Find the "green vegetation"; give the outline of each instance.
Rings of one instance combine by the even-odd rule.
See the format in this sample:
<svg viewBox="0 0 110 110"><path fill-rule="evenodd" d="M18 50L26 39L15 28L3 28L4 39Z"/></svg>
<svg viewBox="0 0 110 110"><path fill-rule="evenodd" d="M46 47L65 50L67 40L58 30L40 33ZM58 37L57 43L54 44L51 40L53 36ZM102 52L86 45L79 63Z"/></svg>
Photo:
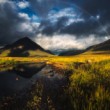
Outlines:
<svg viewBox="0 0 110 110"><path fill-rule="evenodd" d="M0 71L3 71L10 70L18 64L20 63L17 61L11 60L7 60L7 61L3 59L1 59L0 62Z"/></svg>
<svg viewBox="0 0 110 110"><path fill-rule="evenodd" d="M39 50L30 50L23 52L21 52L17 53L17 52L12 54L12 56L25 57L37 57L40 56L38 57L43 56L41 57L53 56L53 55L47 52L43 51L42 51L38 49ZM1 51L0 56L1 57L6 57L11 56L10 53L11 55L11 50L9 49L3 51Z"/></svg>
<svg viewBox="0 0 110 110"><path fill-rule="evenodd" d="M91 64L87 63L83 64L84 63L77 65L79 64L75 63L71 66L71 69L73 73L70 78L69 92L70 94L71 104L73 108L73 110L109 110L110 108L110 65L110 60L105 60L107 61L102 61L97 63L93 63Z"/></svg>
<svg viewBox="0 0 110 110"><path fill-rule="evenodd" d="M110 65L110 60L107 60L103 61L91 63L87 61L83 62L74 62L70 64L69 65L67 68L71 74L69 78L68 86L65 87L67 88L64 88L62 94L60 98L59 105L61 106L62 104L62 108L64 107L64 109L63 110L69 109L67 110L109 110L110 108ZM35 91L34 89L31 95L32 96L31 100L28 101L27 106L31 109L40 108L39 105L41 104L42 96L41 92L43 88L42 84L41 86L36 87ZM58 110L54 108L53 103L50 98L50 97L47 96L48 109L51 110ZM69 100L65 104L65 100ZM63 104L66 105L66 107L63 106ZM67 76L67 72L65 72L66 74ZM60 96L59 94L56 95L58 95ZM53 94L55 94L54 92Z"/></svg>
<svg viewBox="0 0 110 110"><path fill-rule="evenodd" d="M4 50L6 51L1 52L3 51L0 51L0 56L4 57L8 56L8 55L10 52L10 50Z"/></svg>
<svg viewBox="0 0 110 110"><path fill-rule="evenodd" d="M53 55L43 51L39 50L33 51L32 50L28 51L28 52L31 57L36 57L43 56L41 57L53 56Z"/></svg>
<svg viewBox="0 0 110 110"><path fill-rule="evenodd" d="M57 92L56 90L51 92L47 94L44 89L45 89L42 84L38 83L40 84L36 83L34 86L34 89L30 89L29 93L26 96L25 103L21 107L25 105L26 109L33 110L35 109L40 110L41 108L41 106L46 106L44 105L46 104L42 105L42 98L43 92L46 96L46 100L45 98L49 110L58 110L55 108L55 104L59 106L62 106L63 110L109 110L110 108L110 56L108 55L78 55L80 56L68 57L55 57L57 56L48 57L26 58L18 57L20 58L14 57L16 58L9 57L5 57L1 58L0 63L1 68L3 65L3 68L9 66L11 67L18 64L18 63L29 62L46 62L47 65L51 65L57 71L60 71L60 75L61 74L63 74L67 76L69 80L68 79L68 84L63 88L60 87ZM52 98L55 94L56 99L54 100L57 102L53 102ZM60 70L64 69L64 71L61 71ZM19 103L21 102L18 102L14 101L14 102ZM17 104L14 105L17 107ZM61 93L60 90L60 89L61 88Z"/></svg>

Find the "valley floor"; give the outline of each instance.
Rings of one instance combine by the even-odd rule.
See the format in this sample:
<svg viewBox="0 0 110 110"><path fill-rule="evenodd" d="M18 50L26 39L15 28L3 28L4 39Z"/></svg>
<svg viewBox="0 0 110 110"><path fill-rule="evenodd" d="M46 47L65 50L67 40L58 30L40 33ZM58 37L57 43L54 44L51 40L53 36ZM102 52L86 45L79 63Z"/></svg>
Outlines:
<svg viewBox="0 0 110 110"><path fill-rule="evenodd" d="M0 71L11 71L16 69L17 75L19 75L23 77L34 78L31 76L26 74L24 74L29 72L33 73L39 71L41 71L36 74L39 75L35 77L34 80L40 75L40 80L35 82L34 83L28 91L26 91L25 96L24 94L22 98L17 98L14 96L6 98L6 103L4 99L0 102L0 109L4 110L8 108L10 110L14 110L15 108L19 108L16 110L110 110L110 56L109 54L93 55L89 54L87 55L82 55L62 57L58 56L46 57L38 57L34 58L24 57L1 57L0 60ZM34 63L38 63L36 64L41 65L39 70L39 66L36 70ZM16 80L19 80L19 76L15 77ZM20 78L24 81L26 80L24 79ZM23 103L21 105L21 99ZM18 74L21 72L23 74ZM11 100L11 103L8 102Z"/></svg>
<svg viewBox="0 0 110 110"><path fill-rule="evenodd" d="M85 62L89 60L90 61L91 59L91 62L97 62L105 60L109 60L110 59L110 55L108 54L96 54L98 55L90 54L80 54L82 55L68 56L57 56L43 57L0 57L0 63L9 61L13 61L17 62L15 61L24 62L43 62L58 63L64 63L79 62Z"/></svg>

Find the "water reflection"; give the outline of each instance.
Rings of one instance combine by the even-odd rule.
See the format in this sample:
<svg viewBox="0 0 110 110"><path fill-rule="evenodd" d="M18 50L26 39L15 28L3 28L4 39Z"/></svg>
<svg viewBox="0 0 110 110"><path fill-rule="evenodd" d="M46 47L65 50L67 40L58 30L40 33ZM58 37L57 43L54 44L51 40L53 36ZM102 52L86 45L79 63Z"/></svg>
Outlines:
<svg viewBox="0 0 110 110"><path fill-rule="evenodd" d="M0 72L0 96L11 95L11 94L19 92L25 89L30 87L33 83L32 81L36 78L36 73L40 71L45 65L45 63L40 63L38 64L22 64L18 65L11 70L9 71Z"/></svg>
<svg viewBox="0 0 110 110"><path fill-rule="evenodd" d="M4 109L5 108L7 110L7 108L11 110L15 110L15 108L18 108L18 110L26 110L28 109L35 110L37 106L38 110L49 110L53 108L55 109L53 110L62 110L63 107L63 110L67 110L68 107L66 95L64 91L66 90L64 89L68 83L67 79L62 72L62 74L57 73L50 65L46 65L45 63L36 63L38 64L32 63L28 63L26 64L22 64L18 65L11 70L3 72L0 72L0 98L1 96L0 103L0 109ZM12 99L9 98L7 99L10 95ZM6 100L2 100L2 98L4 99ZM26 107L28 108L24 108L24 106Z"/></svg>
<svg viewBox="0 0 110 110"><path fill-rule="evenodd" d="M48 89L53 87L54 84L54 88L58 86L62 85L62 81L64 78L64 76L60 74L56 73L55 74L55 70L54 72L51 67L47 65L44 64L46 63L36 63L38 64L33 63L29 64L31 63L28 64L22 64L15 67L11 70L10 71L0 72L0 97L2 97L12 95L15 93L18 93L26 90L27 89L31 88L32 85L36 83L36 81L40 81L41 82L47 86L48 86Z"/></svg>

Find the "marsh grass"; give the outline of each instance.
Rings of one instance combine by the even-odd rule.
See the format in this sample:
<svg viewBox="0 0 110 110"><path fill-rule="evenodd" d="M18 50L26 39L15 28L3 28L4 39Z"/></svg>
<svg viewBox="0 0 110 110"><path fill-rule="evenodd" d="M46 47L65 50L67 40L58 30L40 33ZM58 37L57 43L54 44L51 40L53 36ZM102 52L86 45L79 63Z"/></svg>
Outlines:
<svg viewBox="0 0 110 110"><path fill-rule="evenodd" d="M77 68L75 66L76 64L74 63L72 67L72 65L68 67L71 67L71 70L73 70L73 73L70 78L70 84L69 88L70 96L71 103L73 108L71 109L76 110L109 110L110 108L110 65L110 60L105 60L107 61L103 61L96 63L89 64L85 63L81 65L79 65L79 67L77 63Z"/></svg>
<svg viewBox="0 0 110 110"><path fill-rule="evenodd" d="M51 65L56 66L53 68L59 71L64 68L64 72L61 71L61 74L64 74L68 76L69 78L68 83L69 83L67 88L62 95L62 97L58 97L57 99L60 99L60 105L64 105L70 107L62 110L110 110L110 55L79 55L81 56L67 57L55 57L57 56L51 57L39 57L34 58L34 57L27 58L17 57L13 58L9 57L0 58L0 65L5 65L5 67L9 67L11 65L15 66L14 65L18 64L18 62L22 63L25 62L46 62L47 65ZM27 108L29 108L29 110L33 110L35 108L41 109L39 105L41 105L42 85L38 85L32 92L29 96L33 96L27 100ZM49 108L50 110L54 110L56 109L52 106L54 105L49 97L47 97L47 100L49 104ZM68 102L64 101L64 100L68 99ZM60 95L57 96L60 96L61 94Z"/></svg>

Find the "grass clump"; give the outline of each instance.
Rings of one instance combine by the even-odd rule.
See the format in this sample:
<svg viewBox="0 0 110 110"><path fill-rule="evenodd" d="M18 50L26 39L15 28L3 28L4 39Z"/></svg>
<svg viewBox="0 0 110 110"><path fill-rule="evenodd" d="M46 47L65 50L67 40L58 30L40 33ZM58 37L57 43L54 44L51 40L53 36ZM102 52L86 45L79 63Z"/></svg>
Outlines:
<svg viewBox="0 0 110 110"><path fill-rule="evenodd" d="M74 110L109 110L110 108L110 75L110 69L109 64L110 66L110 60L106 61L102 61L97 63L88 64L90 63L75 64L75 62L72 68L73 72L73 73L70 78L70 84L69 88L71 103Z"/></svg>

